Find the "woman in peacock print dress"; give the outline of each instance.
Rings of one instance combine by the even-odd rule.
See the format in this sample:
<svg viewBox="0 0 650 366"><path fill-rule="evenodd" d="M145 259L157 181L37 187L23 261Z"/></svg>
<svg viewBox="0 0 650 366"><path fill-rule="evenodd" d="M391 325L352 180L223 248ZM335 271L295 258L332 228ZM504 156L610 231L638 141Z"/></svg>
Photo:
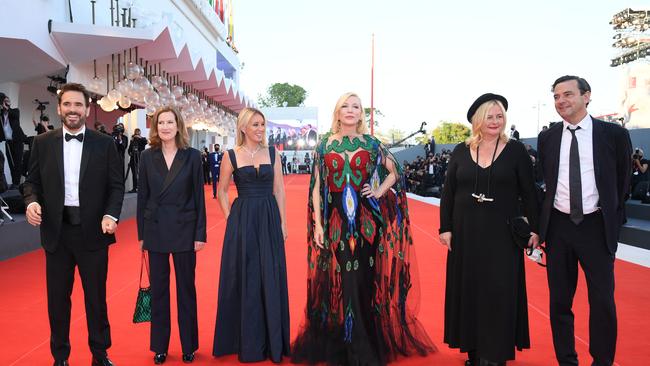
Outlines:
<svg viewBox="0 0 650 366"><path fill-rule="evenodd" d="M308 208L308 267L307 300L304 322L292 347L294 363L326 363L330 365L384 365L399 356L422 355L435 351L434 346L415 316L418 301L417 275L401 168L392 155L376 138L367 134L361 102L357 94L347 93L340 97L334 110L332 129L317 146L313 165Z"/></svg>

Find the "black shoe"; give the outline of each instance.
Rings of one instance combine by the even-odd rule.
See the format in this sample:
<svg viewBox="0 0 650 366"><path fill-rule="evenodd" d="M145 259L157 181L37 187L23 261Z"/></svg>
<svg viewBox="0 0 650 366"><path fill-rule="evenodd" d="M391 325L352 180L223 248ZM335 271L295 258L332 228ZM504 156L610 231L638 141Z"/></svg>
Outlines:
<svg viewBox="0 0 650 366"><path fill-rule="evenodd" d="M194 361L195 357L195 356L194 352L191 353L183 354L182 357L183 362L186 363L191 363Z"/></svg>
<svg viewBox="0 0 650 366"><path fill-rule="evenodd" d="M69 364L67 360L58 360L54 362L53 366L69 366Z"/></svg>
<svg viewBox="0 0 650 366"><path fill-rule="evenodd" d="M111 360L107 357L104 357L100 359L93 356L91 366L114 366L114 365Z"/></svg>
<svg viewBox="0 0 650 366"><path fill-rule="evenodd" d="M127 192L128 193L137 193L137 190L135 189L133 189Z"/></svg>
<svg viewBox="0 0 650 366"><path fill-rule="evenodd" d="M166 352L164 353L157 353L153 358L155 364L160 365L158 364L163 364L166 360L167 354Z"/></svg>
<svg viewBox="0 0 650 366"><path fill-rule="evenodd" d="M504 362L497 362L491 361L484 359L480 358L479 361L478 366L504 366L507 364Z"/></svg>

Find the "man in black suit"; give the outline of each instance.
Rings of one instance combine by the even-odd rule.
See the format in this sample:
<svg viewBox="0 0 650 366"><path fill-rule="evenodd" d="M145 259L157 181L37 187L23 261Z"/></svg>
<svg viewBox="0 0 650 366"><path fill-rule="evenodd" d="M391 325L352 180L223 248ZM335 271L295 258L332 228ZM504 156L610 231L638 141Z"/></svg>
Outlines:
<svg viewBox="0 0 650 366"><path fill-rule="evenodd" d="M6 141L5 151L11 173L13 187L19 186L22 173L22 161L24 148L23 144L26 137L20 125L20 114L18 108L11 108L11 99L3 93L0 93L0 142Z"/></svg>
<svg viewBox="0 0 650 366"><path fill-rule="evenodd" d="M590 309L589 328L590 352L594 361L592 365L611 365L614 361L617 330L616 309L614 299L614 261L620 227L626 220L624 208L629 191L631 144L628 131L617 125L592 118L586 111L590 100L591 88L585 79L574 76L564 76L554 81L553 88L556 110L563 119L539 135L538 146L539 164L547 186L540 218L540 234L547 247L547 272L550 294L550 314L555 353L560 365L578 365L574 334L574 316L571 309L577 284L579 262L586 276Z"/></svg>
<svg viewBox="0 0 650 366"><path fill-rule="evenodd" d="M57 111L62 120L63 127L35 137L32 148L29 171L24 189L27 219L30 224L40 226L42 245L45 249L48 310L51 332L50 347L56 365L66 365L70 352L69 334L71 306L70 297L73 287L75 266L78 267L84 291L89 346L93 356L91 365L112 366L106 352L111 343L106 301L106 282L108 266L108 245L115 242L115 232L122 205L124 193L123 170L115 145L110 137L86 128L85 123L90 110L89 106L90 94L81 84L67 84L62 86L59 94Z"/></svg>

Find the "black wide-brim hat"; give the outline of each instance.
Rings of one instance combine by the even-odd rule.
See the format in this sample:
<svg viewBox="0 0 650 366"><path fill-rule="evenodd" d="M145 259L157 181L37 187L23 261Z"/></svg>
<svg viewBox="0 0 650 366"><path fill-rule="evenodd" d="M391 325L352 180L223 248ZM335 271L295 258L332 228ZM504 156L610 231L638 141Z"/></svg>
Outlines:
<svg viewBox="0 0 650 366"><path fill-rule="evenodd" d="M500 101L507 112L508 106L508 102L506 98L500 95L491 93L486 93L477 98L472 104L468 110L467 114L467 118L470 123L472 123L472 118L476 112L479 107L486 102L494 100Z"/></svg>

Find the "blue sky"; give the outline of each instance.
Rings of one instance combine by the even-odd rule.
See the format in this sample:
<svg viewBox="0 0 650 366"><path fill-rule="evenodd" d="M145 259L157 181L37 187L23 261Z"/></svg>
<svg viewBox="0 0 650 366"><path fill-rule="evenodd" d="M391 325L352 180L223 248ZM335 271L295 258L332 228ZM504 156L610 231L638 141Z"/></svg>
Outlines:
<svg viewBox="0 0 650 366"><path fill-rule="evenodd" d="M312 1L304 0L248 1L242 0L234 2L235 41L245 66L241 75L241 88L248 95L255 98L274 82L287 82L300 85L309 92L305 105L318 107L321 130L329 126L332 110L338 96L348 91L359 92L365 107L370 105L371 34L375 33L375 107L384 112L381 129L396 127L408 132L416 130L421 121L427 121L432 128L439 120L464 121L467 108L480 93L491 92L503 94L510 101L509 122L516 124L523 136L532 136L537 129L538 102L541 125L559 118L554 110L550 86L558 76L574 74L587 78L593 88L590 112L595 115L617 112L623 69L609 67L610 59L617 53L612 47L614 32L608 23L614 14L628 7L635 9L650 9L649 1L564 0L530 1L425 1L343 0Z"/></svg>

